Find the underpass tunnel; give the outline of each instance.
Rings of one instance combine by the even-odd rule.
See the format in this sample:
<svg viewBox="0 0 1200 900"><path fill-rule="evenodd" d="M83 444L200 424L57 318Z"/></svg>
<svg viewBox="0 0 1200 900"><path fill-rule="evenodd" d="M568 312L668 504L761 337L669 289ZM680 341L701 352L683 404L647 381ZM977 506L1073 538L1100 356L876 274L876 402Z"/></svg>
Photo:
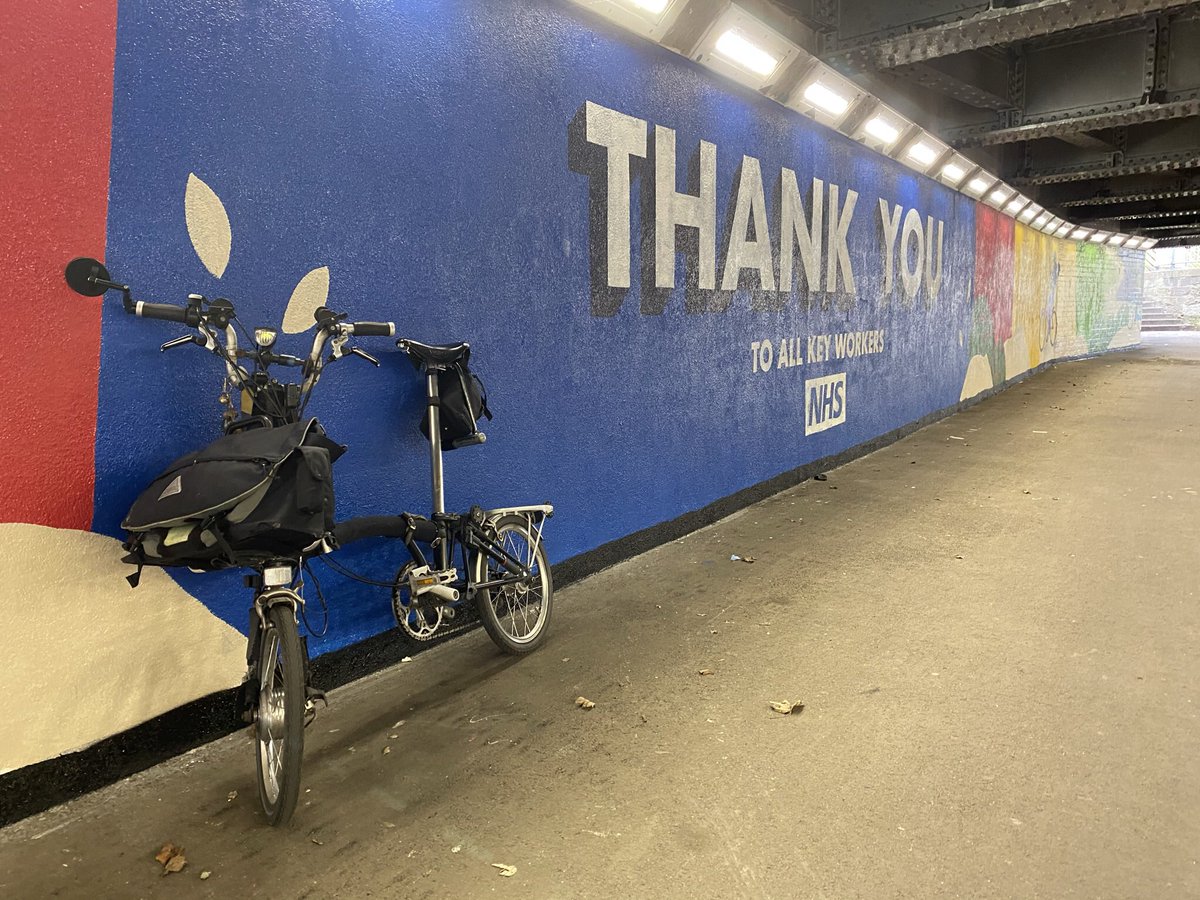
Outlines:
<svg viewBox="0 0 1200 900"><path fill-rule="evenodd" d="M0 257L7 261L12 348L5 356L0 469L0 646L6 659L0 694L0 825L11 825L235 732L254 616L243 570L141 552L198 540L210 561L225 550L227 508L131 540L130 509L151 483L165 485L155 504L183 489L166 475L257 407L232 366L275 352L271 377L313 393L304 411L344 452L327 480L329 521L391 516L390 532L313 558L300 625L314 689L345 689L444 643L475 640L475 562L413 576L397 515L431 516L440 495L450 511L550 508L544 548L564 605L602 572L678 541L966 411L983 410L1064 366L1142 365L1190 373L1200 315L1200 2L1071 0L1038 3L853 0L434 0L347 5L229 4L211 0L9 0L0 22L14 49L0 61ZM464 367L434 404L467 403L468 439L430 457L428 389L411 346L453 346ZM313 342L330 311L370 327L320 350ZM404 597L427 577L454 603L423 607L415 629ZM77 258L103 291L73 291L63 272ZM1064 404L1084 397L1085 386L1060 378ZM241 356L221 357L229 333ZM196 331L202 313L221 327Z"/></svg>

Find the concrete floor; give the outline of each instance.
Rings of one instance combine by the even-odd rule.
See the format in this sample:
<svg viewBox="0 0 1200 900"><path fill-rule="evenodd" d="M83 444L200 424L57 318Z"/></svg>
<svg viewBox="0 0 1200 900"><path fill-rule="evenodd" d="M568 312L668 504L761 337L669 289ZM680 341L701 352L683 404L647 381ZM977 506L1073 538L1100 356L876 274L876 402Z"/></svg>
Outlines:
<svg viewBox="0 0 1200 900"><path fill-rule="evenodd" d="M1143 349L1057 367L908 439L560 592L553 638L541 652L517 663L500 657L480 632L336 692L309 735L302 805L289 829L269 830L257 812L247 735L222 740L108 789L0 832L0 895L7 897L683 897L1200 898L1200 599L1200 334L1153 336ZM152 857L165 840L184 845L188 867L165 878ZM767 708L770 700L803 701L804 712L783 718ZM572 705L579 694L597 702L590 712ZM505 878L492 863L517 867Z"/></svg>

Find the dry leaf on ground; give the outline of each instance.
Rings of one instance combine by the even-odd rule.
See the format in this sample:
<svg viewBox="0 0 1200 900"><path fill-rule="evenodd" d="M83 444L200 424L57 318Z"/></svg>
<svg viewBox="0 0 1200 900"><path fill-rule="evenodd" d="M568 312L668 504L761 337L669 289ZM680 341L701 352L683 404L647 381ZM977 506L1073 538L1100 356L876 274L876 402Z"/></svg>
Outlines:
<svg viewBox="0 0 1200 900"><path fill-rule="evenodd" d="M181 851L168 859L164 866L164 875L181 871L185 866L187 861Z"/></svg>
<svg viewBox="0 0 1200 900"><path fill-rule="evenodd" d="M199 876L201 880L207 880L211 876L212 872L207 870L201 872Z"/></svg>
<svg viewBox="0 0 1200 900"><path fill-rule="evenodd" d="M789 715L794 712L799 713L803 711L805 705L801 702L782 701L771 701L770 705L773 710L783 715Z"/></svg>
<svg viewBox="0 0 1200 900"><path fill-rule="evenodd" d="M705 668L698 671L698 675L705 676L714 674L713 669Z"/></svg>
<svg viewBox="0 0 1200 900"><path fill-rule="evenodd" d="M517 870L515 866L497 863L490 864L499 870L499 875L503 877L511 877L515 874Z"/></svg>
<svg viewBox="0 0 1200 900"><path fill-rule="evenodd" d="M585 710L589 710L594 708L596 704L592 701L585 697L580 696L575 699L575 705Z"/></svg>
<svg viewBox="0 0 1200 900"><path fill-rule="evenodd" d="M165 865L172 856L176 855L183 848L177 848L172 843L168 842L163 844L160 850L155 857L156 861L161 864Z"/></svg>

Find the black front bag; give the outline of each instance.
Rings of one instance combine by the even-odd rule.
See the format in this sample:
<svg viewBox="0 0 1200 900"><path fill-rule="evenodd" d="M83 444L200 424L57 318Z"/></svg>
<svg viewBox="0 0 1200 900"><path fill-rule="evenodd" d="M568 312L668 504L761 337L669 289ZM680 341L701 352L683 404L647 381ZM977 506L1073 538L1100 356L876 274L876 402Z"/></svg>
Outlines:
<svg viewBox="0 0 1200 900"><path fill-rule="evenodd" d="M222 437L200 450L176 460L144 490L134 503L121 526L129 533L127 561L140 565L181 566L204 570L237 566L274 556L295 557L332 530L334 513L332 464L346 449L328 438L315 418L293 425L249 430Z"/></svg>
<svg viewBox="0 0 1200 900"><path fill-rule="evenodd" d="M487 395L479 378L468 368L466 355L460 361L438 373L439 413L439 429L444 450L456 449L455 442L473 436L478 432L477 421L484 416L490 421L493 415L487 404ZM429 439L429 414L427 408L420 425L422 434Z"/></svg>

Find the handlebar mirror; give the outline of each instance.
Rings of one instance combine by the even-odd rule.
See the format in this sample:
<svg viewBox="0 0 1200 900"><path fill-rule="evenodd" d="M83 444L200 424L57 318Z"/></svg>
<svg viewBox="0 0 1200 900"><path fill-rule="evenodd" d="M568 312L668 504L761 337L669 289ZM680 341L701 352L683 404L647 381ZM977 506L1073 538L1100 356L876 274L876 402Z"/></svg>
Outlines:
<svg viewBox="0 0 1200 900"><path fill-rule="evenodd" d="M108 290L111 283L110 274L103 264L93 258L76 258L67 265L65 271L65 279L70 288L80 295L93 297L102 295ZM97 280L105 284L97 284Z"/></svg>

